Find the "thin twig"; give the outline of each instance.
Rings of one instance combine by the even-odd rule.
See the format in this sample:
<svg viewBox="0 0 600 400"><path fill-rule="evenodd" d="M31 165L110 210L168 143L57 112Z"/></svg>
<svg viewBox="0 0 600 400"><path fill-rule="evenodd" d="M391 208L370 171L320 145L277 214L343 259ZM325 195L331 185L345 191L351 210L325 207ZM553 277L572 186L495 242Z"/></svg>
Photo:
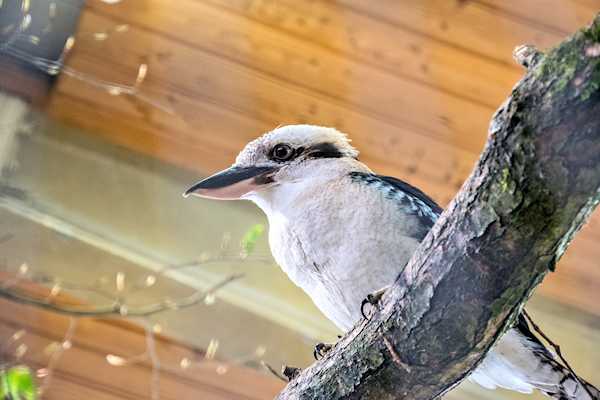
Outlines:
<svg viewBox="0 0 600 400"><path fill-rule="evenodd" d="M570 372L573 376L576 381L580 384L589 395L592 400L594 396L591 392L588 387L579 377L572 368L568 362L563 356L561 352L560 346L551 340L532 319L525 309L523 309L522 312L527 321L532 327L549 345L553 347L556 353L564 365Z"/></svg>
<svg viewBox="0 0 600 400"><path fill-rule="evenodd" d="M157 274L159 275L163 275L168 272L175 270L183 269L192 267L205 266L205 265L219 263L227 261L251 261L263 263L272 263L272 258L266 256L262 257L242 258L238 255L220 255L215 258L204 260L194 260L168 266L160 270Z"/></svg>
<svg viewBox="0 0 600 400"><path fill-rule="evenodd" d="M208 296L232 282L241 278L245 274L233 274L218 282L208 289L204 291L199 291L195 292L189 296L175 300L166 299L161 302L147 305L132 309L128 309L124 313L123 304L116 303L112 305L104 307L88 308L56 304L30 296L25 292L12 288L8 290L5 288L0 288L0 297L24 304L32 305L59 313L79 317L96 317L112 315L139 317L145 317L169 310L180 309L190 307L198 304L203 301Z"/></svg>
<svg viewBox="0 0 600 400"><path fill-rule="evenodd" d="M50 385L53 375L53 373L64 352L70 349L75 332L78 320L72 316L69 321L69 325L64 335L59 347L50 357L50 359L46 368L46 375L44 379L40 388L40 394L42 394L47 390Z"/></svg>
<svg viewBox="0 0 600 400"><path fill-rule="evenodd" d="M390 341L385 334L381 334L385 345L392 357L393 361L408 373L410 373L411 369L409 365L404 362L403 362Z"/></svg>
<svg viewBox="0 0 600 400"><path fill-rule="evenodd" d="M530 68L539 62L544 54L537 50L533 45L526 44L515 47L513 51L513 59L519 64L524 67L528 69Z"/></svg>
<svg viewBox="0 0 600 400"><path fill-rule="evenodd" d="M239 256L225 255L205 260L194 260L168 266L165 267L156 272L155 277L157 278L165 275L170 272L188 268L206 266L212 264L217 264L229 261L235 262L246 261L248 259L243 259ZM127 290L129 295L139 290L147 288L148 286L145 281L144 283L136 282ZM272 259L265 257L261 257L259 258L252 258L252 261L268 264L272 264Z"/></svg>
<svg viewBox="0 0 600 400"><path fill-rule="evenodd" d="M290 381L294 380L302 371L300 368L284 365L282 368L282 374Z"/></svg>
<svg viewBox="0 0 600 400"><path fill-rule="evenodd" d="M61 281L46 275L39 275L28 278L30 282L45 285L52 285L57 286L59 291L68 290L93 293L109 300L113 300L115 296L111 293L102 289L98 283L91 285L86 285ZM44 300L50 303L58 293L52 295L52 293L47 297Z"/></svg>
<svg viewBox="0 0 600 400"><path fill-rule="evenodd" d="M261 361L261 365L268 371L276 377L281 380L287 383L289 380L284 377L280 374L270 365L264 361Z"/></svg>

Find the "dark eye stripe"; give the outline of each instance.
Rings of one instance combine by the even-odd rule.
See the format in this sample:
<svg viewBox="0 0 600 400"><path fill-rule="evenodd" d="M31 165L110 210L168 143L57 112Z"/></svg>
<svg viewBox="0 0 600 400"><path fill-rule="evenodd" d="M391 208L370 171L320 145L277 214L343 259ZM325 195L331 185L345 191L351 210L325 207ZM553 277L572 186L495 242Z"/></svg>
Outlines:
<svg viewBox="0 0 600 400"><path fill-rule="evenodd" d="M333 143L324 142L312 146L308 148L307 153L307 157L314 158L340 158L344 156L337 148Z"/></svg>
<svg viewBox="0 0 600 400"><path fill-rule="evenodd" d="M281 143L273 147L270 151L268 156L272 161L281 162L289 161L298 157L303 154L308 158L316 159L317 158L340 158L345 157L343 153L339 151L337 147L333 144L328 142L324 142L308 147L309 148L300 147L293 149L289 157L283 159L275 156L276 149L280 146L290 146Z"/></svg>

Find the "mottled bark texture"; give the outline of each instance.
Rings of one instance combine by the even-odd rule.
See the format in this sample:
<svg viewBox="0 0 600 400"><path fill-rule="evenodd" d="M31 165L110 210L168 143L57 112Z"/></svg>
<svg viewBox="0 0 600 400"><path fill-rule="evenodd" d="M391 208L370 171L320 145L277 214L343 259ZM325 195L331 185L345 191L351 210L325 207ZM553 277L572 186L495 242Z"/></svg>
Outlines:
<svg viewBox="0 0 600 400"><path fill-rule="evenodd" d="M463 379L478 363L498 338L510 325L529 296L545 275L552 270L573 237L599 201L600 175L600 15L594 23L543 56L528 57L529 70L493 118L486 147L473 173L418 250L393 287L383 298L380 308L369 321L361 324L339 342L325 358L304 371L285 388L278 399L433 399L443 394Z"/></svg>

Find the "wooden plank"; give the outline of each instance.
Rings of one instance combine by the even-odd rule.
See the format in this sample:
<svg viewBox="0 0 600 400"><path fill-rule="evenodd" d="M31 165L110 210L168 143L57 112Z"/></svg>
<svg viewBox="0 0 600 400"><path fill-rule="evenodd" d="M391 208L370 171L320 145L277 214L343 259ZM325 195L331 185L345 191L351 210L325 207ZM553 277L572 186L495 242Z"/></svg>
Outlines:
<svg viewBox="0 0 600 400"><path fill-rule="evenodd" d="M56 368L60 373L69 375L84 385L98 388L104 391L109 391L123 397L149 397L150 370L140 365L134 365L123 367L116 367L108 365L104 355L76 346L74 346L63 354ZM215 394L211 388L204 388L191 384L187 384L170 376L163 372L161 378L160 395L163 400L206 398L212 400L224 400L232 398L236 398L234 394L223 391ZM29 348L23 360L26 364L45 365L47 358L44 354L44 349L49 343L47 338L34 333L28 332L25 342ZM14 333L18 326L2 325L0 329L0 337L8 338ZM237 396L241 399L252 397Z"/></svg>
<svg viewBox="0 0 600 400"><path fill-rule="evenodd" d="M138 101L132 101L122 97L114 97L91 86L67 77L59 84L59 90L54 96L49 108L50 113L73 124L103 132L102 134L130 147L145 147L147 152L188 168L199 169L205 172L228 165L237 153L247 142L275 125L260 122L233 110L190 98L183 94L169 90L163 85L149 80L144 87L147 96L155 97L160 101L171 101L176 107L177 117L154 110ZM392 165L398 173L408 178L421 173L423 178L437 182L450 182L455 187L469 171L475 159L475 155L426 137L422 137L409 131L403 131L380 121L325 104L322 119L320 114L306 122L346 127L366 160L387 165L387 172ZM265 82L260 88L260 92L281 93L290 101L294 96L308 102L319 99L291 92ZM80 57L74 60L73 65L83 68L93 65L94 61ZM213 147L208 154L215 162L200 156L205 146ZM285 119L285 115L280 112L281 118L274 116L272 120L287 123L299 122ZM64 94L77 98L81 104L70 104L74 101L61 98ZM89 109L96 116L91 116L82 110L75 112L73 107ZM125 81L127 74L120 74L116 81ZM157 140L163 140L168 143L159 147ZM200 152L194 158L192 150ZM232 98L236 94L232 88Z"/></svg>
<svg viewBox="0 0 600 400"><path fill-rule="evenodd" d="M110 353L124 356L144 353L146 346L143 329L129 322L110 318L104 319L82 318L78 320L76 342L78 346L105 355ZM41 310L0 299L0 309L7 313L0 318L3 323L20 327L44 337L51 341L60 341L69 326L69 318L46 311ZM157 356L162 360L175 366L183 358L203 355L203 351L199 349L191 349L160 335L156 335L157 344ZM97 340L101 338L112 338L119 338L115 341ZM151 366L147 361L142 361L140 365ZM39 295L48 295L48 291L40 291ZM75 301L68 301L67 304L80 303ZM23 291L23 285L18 285L19 289ZM27 289L27 294L35 291ZM32 285L27 285L29 289Z"/></svg>
<svg viewBox="0 0 600 400"><path fill-rule="evenodd" d="M600 0L530 0L526 1L512 0L494 1L496 0L477 0L477 2L482 4L489 8L493 13L502 13L511 18L522 21L524 23L537 27L541 30L554 31L561 34L569 35L583 26L589 24L594 15L600 11Z"/></svg>
<svg viewBox="0 0 600 400"><path fill-rule="evenodd" d="M512 52L515 46L525 43L533 44L542 49L551 47L565 38L563 33L544 31L535 26L495 12L488 7L474 1L454 0L434 0L430 1L410 0L403 1L387 0L378 1L376 8L370 0L340 0L339 3L359 12L395 26L399 26L430 37L448 44L509 65L513 65Z"/></svg>
<svg viewBox="0 0 600 400"><path fill-rule="evenodd" d="M139 8L139 3L138 5L134 7L131 11L136 17L144 19L144 18L149 19L150 19L149 15L151 16L155 16L154 21L156 21L156 19L160 19L158 15L150 14L144 14L144 12L152 12L152 10L154 10L158 8L158 7L151 8L150 11L144 7L141 8L141 12L133 12L134 11L140 11ZM285 114L284 114L278 113L280 114L270 114L266 115L263 119L267 120L270 122L274 125L282 121L286 122L285 121ZM267 97L271 99L271 103L267 98L264 103L260 102L256 102L260 104L260 106L256 108L258 109L253 109L248 113L250 114L255 113L259 115L260 111L268 108L268 106L273 106L273 104L272 100L273 96L269 96ZM318 122L324 123L327 124L332 124L328 122L330 121L325 121L323 122L324 118L322 118L322 115L318 115L313 118ZM204 78L208 81L210 81L213 76L219 77L220 73L216 72L215 73L211 75L207 74L208 75ZM369 132L385 132L390 131L389 129L381 130L383 129L368 129ZM325 116L332 115L332 109L328 109L326 108L324 112L322 114ZM240 97L239 94L224 99L223 102L228 102L230 98L231 99L236 99ZM173 18L173 24L179 21L176 16L169 14L169 18ZM308 106L303 106L301 109L301 113L303 109L305 114L306 112L307 108L310 114L310 105ZM116 7L106 6L106 9L111 10L123 10ZM172 69L171 71L171 75L175 75L178 76L178 70ZM436 167L442 167L437 169L442 170L448 170L448 168L444 168L443 166L439 166L435 164L432 164ZM409 143L413 143L413 138L407 138L406 142L402 144L405 145L407 141ZM285 92L285 96L283 96L284 98L289 99L290 97L288 92ZM266 91L264 89L261 85L261 89L257 92L262 93ZM281 90L277 90L280 88L273 89L275 93L281 93ZM154 46L154 38L151 42L146 42L150 45ZM332 122L343 122L345 121L339 119L339 118ZM393 148L394 153L391 154L399 154L396 152L397 148ZM163 52L159 53L157 51L157 54L163 54L161 55L168 54ZM293 117L295 110L290 113L293 119ZM143 55L139 55L140 60L144 59L143 58ZM177 31L177 29L172 29L168 31ZM130 75L128 76L132 76L134 71L132 70ZM462 179L456 179L455 182L458 182ZM141 46L145 48L150 47L148 46ZM123 15L123 13L119 11L118 13ZM153 29L155 29L155 24L153 24ZM339 124L342 125L351 125L349 124ZM385 148L389 148L389 146L384 146ZM367 125L366 127L368 128L371 126ZM187 31L184 29L180 30L183 31ZM255 86L254 83L250 86ZM202 90L201 89L198 93L202 92ZM166 7L166 9L171 9L168 7ZM116 53L114 57L117 57ZM266 125L270 125L268 122ZM353 123L352 126L356 126ZM361 124L357 125L361 127ZM369 156L368 152L366 156ZM425 166L428 163L424 163ZM289 121L292 122L297 122L295 121ZM312 117L310 121L308 122L312 121ZM425 145L425 147L429 147L427 146ZM236 146L236 148L240 148L238 147ZM182 23L185 22L184 20ZM192 61L193 63L193 60L189 60ZM165 74L162 75L166 75L166 72ZM161 75L160 72L159 75ZM244 82L246 82L245 79ZM277 95L274 96L277 97ZM473 157L470 158L473 159ZM394 139L389 139L392 140Z"/></svg>
<svg viewBox="0 0 600 400"><path fill-rule="evenodd" d="M106 354L129 355L141 354L145 347L145 338L138 329L131 329L131 325L116 324L109 322L90 319L81 319L77 326L72 348L65 353L58 366L58 373L67 375L80 382L86 382L105 391L112 391L122 396L147 397L147 390L150 377L150 364L146 361L126 367L112 367L106 361ZM161 391L165 398L195 398L192 396L209 396L200 398L219 399L229 399L271 398L282 387L281 383L273 378L242 367L230 366L226 374L220 375L209 369L179 369L179 362L182 354L192 359L196 351L157 336L157 350L163 369L161 373ZM46 362L43 350L50 342L61 340L68 324L66 318L58 315L32 308L0 300L0 337L9 337L17 329L27 330L26 341L29 348L26 361L42 367Z"/></svg>
<svg viewBox="0 0 600 400"><path fill-rule="evenodd" d="M208 2L263 24L279 29L376 68L383 69L393 74L425 84L462 98L485 104L494 110L508 94L512 86L523 74L519 68L502 64L446 44L427 36L379 21L331 2L266 0L257 1L237 0L208 0Z"/></svg>
<svg viewBox="0 0 600 400"><path fill-rule="evenodd" d="M114 393L108 388L100 388L92 387L86 382L81 382L66 374L61 373L54 376L52 380L52 384L44 394L44 399L49 400L78 400L82 399L105 400L143 400L148 399L148 396L134 396Z"/></svg>
<svg viewBox="0 0 600 400"><path fill-rule="evenodd" d="M197 93L220 95L219 85L225 80L239 88L251 89L259 87L260 81L277 79L278 86L298 91L310 91L313 96L348 109L385 121L401 129L409 129L424 135L428 135L475 153L480 152L489 119L493 111L490 107L464 100L440 91L345 58L323 48L225 11L208 6L200 2L187 0L166 5L163 0L153 0L143 4L123 2L113 8L112 24L92 17L89 11L84 12L81 29L104 29L117 23L137 24L147 33L132 27L126 39L116 44L105 41L106 46L129 46L136 50L136 66L141 58L152 63L159 76L170 76L174 85L178 81ZM316 104L297 108L303 113L295 113L294 117L320 119L319 115L328 115ZM217 59L217 68L198 52L192 52L191 47L216 54L221 58L234 60L237 66ZM250 68L249 72L257 77L251 80L242 80L231 74L233 68L240 69L240 65ZM285 110L290 102L281 105L276 99L288 98L283 94L268 94L268 106ZM121 62L131 56L122 50L114 55ZM196 75L195 79L183 79L178 73L187 71ZM203 81L212 87L195 89ZM170 71L169 75L160 74L161 66ZM102 4L93 2L94 13ZM252 100L263 91L254 90ZM185 48L177 47L174 41L179 41ZM470 118L457 118L467 114ZM209 78L202 77L204 72Z"/></svg>
<svg viewBox="0 0 600 400"><path fill-rule="evenodd" d="M272 395L281 388L280 382L259 372L217 359L205 363L204 368L180 369L181 359L199 360L205 355L203 349L193 348L164 335L154 334L156 346L155 351L165 373L182 377L199 384L229 390L237 394L236 388L230 389L232 380L240 384L240 387L250 387L260 382L256 395L261 398ZM100 354L104 357L109 353L124 357L128 357L141 354L147 350L145 332L142 326L135 324L129 320L120 318L79 318L77 324L72 342L77 347ZM70 324L70 317L30 306L12 302L0 298L0 324L24 329L30 334L34 334L44 338L49 342L61 342ZM14 283L14 288L38 298L47 298L51 289L25 280ZM68 294L60 293L54 300L59 303L78 305L83 304L80 300ZM226 375L215 374L216 368L222 364L228 367ZM151 368L150 360L145 359L136 364L147 369ZM6 282L12 277L0 271L0 282ZM247 394L246 389L239 393ZM105 361L102 366L109 366ZM204 373L199 376L199 371Z"/></svg>
<svg viewBox="0 0 600 400"><path fill-rule="evenodd" d="M469 172L476 153L468 153L451 146L345 108L316 96L264 78L258 79L254 73L234 64L229 65L209 56L199 59L189 56L191 50L178 47L176 43L166 42L163 47L182 55L165 65L149 61L149 76L143 87L144 94L174 108L179 117L166 116L139 101L123 101L66 76L59 85L59 92L97 103L100 108L108 108L113 111L130 110L134 120L120 121L105 112L101 121L75 113L70 108L59 109L56 102L51 103L49 110L52 115L69 114L69 122L85 126L92 124L132 124L136 121L149 126L137 139L129 142L133 146L150 146L163 153L161 147L141 142L143 137L154 139L158 136L180 141L182 146L188 146L187 139L196 142L213 141L236 153L246 142L260 133L279 124L305 122L336 126L351 133L366 159L378 159L382 163L395 165L407 170L402 174L413 175L418 172L425 172L427 179L459 181L448 174L457 170ZM102 61L107 57L122 58L118 49L104 54L85 49L75 52L70 62L72 66L84 71L97 71L101 78L121 82L131 81L136 71L133 62L122 68ZM111 131L121 142L138 129L117 131L107 127L108 136ZM183 77L180 82L192 82L183 89L173 90L172 76ZM145 36L150 42L139 41L142 48L161 45L154 38ZM231 124L230 118L244 123L237 129L225 129L221 126ZM195 73L184 66L202 64L202 72ZM139 49L132 56L132 60L143 60ZM195 159L202 163L201 157L186 157L188 165ZM207 108L211 108L210 114L220 114L214 118L206 114ZM221 166L227 165L233 158L229 155ZM276 104L278 98L285 99L285 105ZM199 86L208 81L210 86ZM249 129L250 124L260 128Z"/></svg>
<svg viewBox="0 0 600 400"><path fill-rule="evenodd" d="M544 280L537 292L545 296L585 311L591 315L600 316L600 293L597 289L600 285L600 270L599 266L600 250L595 244L598 240L592 236L599 234L591 229L584 229L575 239L563 258L558 264L555 272L548 275ZM594 215L597 219L600 213L596 211Z"/></svg>
<svg viewBox="0 0 600 400"><path fill-rule="evenodd" d="M66 123L76 126L119 145L163 160L182 167L198 171L199 175L224 167L233 160L239 148L235 146L241 139L222 147L212 144L210 140L203 140L208 137L227 137L239 132L252 132L261 131L259 123L239 118L234 120L232 113L222 112L217 107L195 108L203 123L197 125L192 137L189 133L190 129L180 130L174 120L172 124L160 129L161 123L145 121L137 114L132 114L118 105L124 104L128 107L134 107L128 99L118 98L103 99L115 106L103 107L97 103L99 98L103 98L105 94L82 85L78 96L57 91L51 97L49 111L50 115ZM97 97L93 100L84 94L90 93ZM170 122L170 118L164 117Z"/></svg>
<svg viewBox="0 0 600 400"><path fill-rule="evenodd" d="M123 98L117 98L105 95L85 86L78 86L77 91L71 90L67 93L55 92L51 99L50 114L63 121L80 126L115 143L189 169L199 171L198 174L206 174L230 165L241 148L250 140L266 130L260 123L242 118L238 115L216 107L199 108L195 105L189 109L197 114L196 118L203 121L191 134L188 129L179 131L174 123L158 135L152 124L135 114L129 101ZM389 135L369 135L369 130L352 130L357 133L350 135L359 149L368 149L360 155L362 160L379 173L397 175L425 189L442 203L449 201L473 166L474 156L464 155L458 150L430 141L412 141L408 138L394 138L393 131L388 130ZM96 103L105 96L106 108ZM222 140L219 144L204 139L209 136L214 137L213 141ZM90 96L95 96L94 102L89 102Z"/></svg>
<svg viewBox="0 0 600 400"><path fill-rule="evenodd" d="M204 354L204 350L191 347L169 337L155 333L156 354L165 370L202 384L226 388L234 393L237 389L228 389L233 379L243 387L261 382L258 392L261 397L271 395L281 387L280 382L265 374L218 359L206 362L204 372L214 372L221 362L228 366L227 376L211 373L198 376L198 369L179 369L181 359L200 359ZM125 357L144 353L146 346L145 329L129 320L120 318L80 318L77 323L76 332L73 342L80 347L103 355L114 354ZM0 322L13 326L18 326L46 338L50 341L61 341L70 324L69 317L33 307L12 302L0 298ZM49 288L25 280L15 284L15 288L38 298L46 298L49 294ZM60 303L69 304L83 304L80 300L70 295L61 293L54 300ZM5 282L11 277L5 273L0 273L0 282ZM141 360L138 365L151 368L149 360ZM119 338L111 341L110 338Z"/></svg>
<svg viewBox="0 0 600 400"><path fill-rule="evenodd" d="M566 273L561 273L561 268L569 268L563 264L559 269L560 278L554 278L554 274L550 277L546 278L536 293L556 301L587 313L596 317L600 316L599 304L600 300L600 296L598 293L598 282L594 280L583 279L574 279L573 275Z"/></svg>

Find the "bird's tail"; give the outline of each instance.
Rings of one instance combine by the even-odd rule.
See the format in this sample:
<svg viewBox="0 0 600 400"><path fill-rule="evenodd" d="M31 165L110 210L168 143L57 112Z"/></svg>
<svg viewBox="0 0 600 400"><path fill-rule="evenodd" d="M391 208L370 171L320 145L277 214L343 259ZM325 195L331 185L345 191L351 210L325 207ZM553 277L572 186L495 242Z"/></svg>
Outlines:
<svg viewBox="0 0 600 400"><path fill-rule="evenodd" d="M597 388L578 376L569 368L563 366L535 335L530 330L525 318L522 314L518 319L518 323L501 338L493 349L469 378L484 387L491 389L499 387L526 393L530 393L536 389L550 397L561 400L600 400L600 392Z"/></svg>
<svg viewBox="0 0 600 400"><path fill-rule="evenodd" d="M544 351L537 354L546 371L545 376L551 380L546 379L541 383L529 382L535 387L547 396L561 400L600 400L600 391L594 386L572 372L557 361L553 355L544 347Z"/></svg>
<svg viewBox="0 0 600 400"><path fill-rule="evenodd" d="M600 391L594 386L579 376L571 369L566 361L561 357L565 365L558 362L554 354L545 347L535 335L531 332L530 327L527 321L531 323L534 329L542 335L550 344L554 345L550 339L540 330L530 318L526 311L525 310L518 320L517 328L528 337L530 343L535 344L532 348L533 353L540 359L540 365L544 366L547 371L546 376L550 377L553 384L549 385L532 383L543 393L550 397L562 400L600 400ZM557 353L560 357L560 348L556 346Z"/></svg>

